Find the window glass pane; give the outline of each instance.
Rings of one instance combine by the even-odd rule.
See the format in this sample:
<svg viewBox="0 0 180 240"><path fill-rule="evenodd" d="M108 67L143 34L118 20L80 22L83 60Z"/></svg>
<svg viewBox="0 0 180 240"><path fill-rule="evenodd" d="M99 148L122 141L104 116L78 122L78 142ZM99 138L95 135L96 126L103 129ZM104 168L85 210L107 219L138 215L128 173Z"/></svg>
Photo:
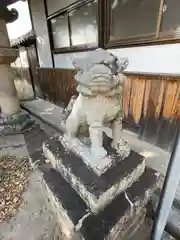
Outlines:
<svg viewBox="0 0 180 240"><path fill-rule="evenodd" d="M56 18L52 19L51 20L51 24L53 40L54 44L54 48L58 48L69 47L70 45L69 37L68 22L68 16L66 15L61 15Z"/></svg>
<svg viewBox="0 0 180 240"><path fill-rule="evenodd" d="M97 18L97 14L98 6L97 1L93 1L95 2L88 3L88 4L77 9L69 13L70 15L70 21L72 33L72 45L74 46L84 44L93 43L97 44L98 42L98 35Z"/></svg>
<svg viewBox="0 0 180 240"><path fill-rule="evenodd" d="M166 3L163 8L163 15L161 29L162 32L166 31L177 30L177 31L180 30L180 0L165 0Z"/></svg>
<svg viewBox="0 0 180 240"><path fill-rule="evenodd" d="M159 11L160 4L160 0L111 0L111 13L112 15L111 20L110 39L112 40L128 38L140 36L145 36L156 33L156 29Z"/></svg>
<svg viewBox="0 0 180 240"><path fill-rule="evenodd" d="M78 0L46 0L47 6L48 16L58 11L59 10L60 10L67 7L68 6L76 2Z"/></svg>

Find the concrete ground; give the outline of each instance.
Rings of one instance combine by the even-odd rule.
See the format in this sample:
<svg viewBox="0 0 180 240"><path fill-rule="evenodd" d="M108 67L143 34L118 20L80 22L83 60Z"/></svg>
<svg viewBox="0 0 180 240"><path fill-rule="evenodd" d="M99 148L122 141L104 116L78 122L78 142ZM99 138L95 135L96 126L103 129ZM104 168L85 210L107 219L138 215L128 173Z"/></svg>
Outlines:
<svg viewBox="0 0 180 240"><path fill-rule="evenodd" d="M127 139L132 149L134 150L145 157L146 161L146 165L154 169L159 172L164 176L166 175L166 173L170 157L170 153L164 150L146 142L138 139L136 135L130 132L126 131L124 131L123 134L125 139Z"/></svg>
<svg viewBox="0 0 180 240"><path fill-rule="evenodd" d="M27 189L23 195L23 203L20 207L16 216L12 218L9 222L0 223L0 240L38 240L43 239L52 240L53 235L55 231L56 225L56 218L45 196L45 191L44 186L42 182L42 177L38 171L34 170L29 179L29 184ZM6 136L0 136L0 157L5 155L11 156L24 157L29 156L26 145L23 133L18 135Z"/></svg>

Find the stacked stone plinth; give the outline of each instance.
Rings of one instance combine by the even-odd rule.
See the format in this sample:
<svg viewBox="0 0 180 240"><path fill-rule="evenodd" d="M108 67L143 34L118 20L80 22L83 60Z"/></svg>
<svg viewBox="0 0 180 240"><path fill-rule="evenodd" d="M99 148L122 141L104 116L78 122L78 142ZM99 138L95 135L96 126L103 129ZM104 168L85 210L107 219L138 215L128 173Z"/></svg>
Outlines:
<svg viewBox="0 0 180 240"><path fill-rule="evenodd" d="M145 167L145 159L136 152L131 151L130 156L122 161L116 161L106 172L101 175L97 175L95 171L87 166L81 156L71 149L66 148L62 140L62 136L58 137L51 137L48 141L44 142L43 147L44 154L50 161L54 170L52 174L55 183L55 187L51 182L48 186L49 195L58 217L58 221L62 231L67 239L79 239L92 240L96 239L100 240L107 239L111 240L124 239L133 239L134 235L140 227L144 224L146 217L146 207L150 200L159 183L159 174L151 169ZM112 158L112 153L107 146L103 146L109 151L109 157ZM113 153L113 157L118 158L118 155Z"/></svg>

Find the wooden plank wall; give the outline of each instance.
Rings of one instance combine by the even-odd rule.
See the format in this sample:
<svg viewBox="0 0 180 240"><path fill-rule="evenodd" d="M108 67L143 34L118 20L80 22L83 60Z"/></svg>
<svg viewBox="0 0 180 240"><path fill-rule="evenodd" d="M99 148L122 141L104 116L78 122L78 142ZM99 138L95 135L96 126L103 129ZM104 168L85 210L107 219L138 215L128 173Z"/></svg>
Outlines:
<svg viewBox="0 0 180 240"><path fill-rule="evenodd" d="M178 77L147 75L137 75L127 74L127 80L125 84L124 99L124 113L125 119L128 123L132 123L133 127L138 131L140 138L147 140L152 143L160 147L170 151L174 142L176 132L179 127L180 123L180 76Z"/></svg>
<svg viewBox="0 0 180 240"><path fill-rule="evenodd" d="M179 124L180 116L180 77L150 75L126 73L127 81L125 82L124 97L124 111L125 127L129 129L137 132L140 138L145 140L167 150L171 150ZM75 70L71 69L66 69L38 68L38 72L39 76L41 89L45 98L57 104L67 105L71 96L76 93L76 83L74 79Z"/></svg>
<svg viewBox="0 0 180 240"><path fill-rule="evenodd" d="M70 99L73 94L76 94L76 83L74 79L75 71L76 70L71 69L67 69L47 68L38 68L37 70L38 72L41 90L44 96L44 98L58 105L67 105Z"/></svg>
<svg viewBox="0 0 180 240"><path fill-rule="evenodd" d="M127 80L125 84L124 97L124 113L126 118L131 116L136 123L138 124L142 118L149 118L158 119L161 117L168 119L180 119L180 77L178 78L162 76L155 76L135 75L127 74Z"/></svg>

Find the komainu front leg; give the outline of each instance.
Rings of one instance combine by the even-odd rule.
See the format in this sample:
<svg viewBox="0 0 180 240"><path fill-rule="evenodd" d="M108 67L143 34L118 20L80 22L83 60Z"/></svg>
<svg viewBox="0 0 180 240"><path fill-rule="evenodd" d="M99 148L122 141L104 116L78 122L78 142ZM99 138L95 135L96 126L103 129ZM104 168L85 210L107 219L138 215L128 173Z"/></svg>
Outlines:
<svg viewBox="0 0 180 240"><path fill-rule="evenodd" d="M112 136L113 140L112 143L112 147L117 150L120 155L124 158L129 156L130 152L130 148L127 142L127 140L126 142L122 136L122 116L117 116L117 118L113 121L112 126Z"/></svg>
<svg viewBox="0 0 180 240"><path fill-rule="evenodd" d="M73 99L74 103L73 101L71 108L72 106L71 112L67 119L66 124L66 136L71 137L76 137L80 124L81 121L82 123L82 115L83 117L81 105L82 105L82 99L80 94L76 100ZM72 99L71 100L72 102Z"/></svg>
<svg viewBox="0 0 180 240"><path fill-rule="evenodd" d="M117 116L112 123L112 139L113 139L112 143L112 147L116 149L118 148L119 141L121 140L122 136L122 118L121 116Z"/></svg>
<svg viewBox="0 0 180 240"><path fill-rule="evenodd" d="M71 113L68 118L66 122L66 136L70 138L72 137L76 137L77 131L78 133L79 125L79 120L78 116Z"/></svg>
<svg viewBox="0 0 180 240"><path fill-rule="evenodd" d="M103 136L102 125L97 123L93 123L95 124L90 125L89 130L91 142L91 151L94 156L98 158L105 158L107 155L107 151L103 148L102 143L103 145Z"/></svg>

